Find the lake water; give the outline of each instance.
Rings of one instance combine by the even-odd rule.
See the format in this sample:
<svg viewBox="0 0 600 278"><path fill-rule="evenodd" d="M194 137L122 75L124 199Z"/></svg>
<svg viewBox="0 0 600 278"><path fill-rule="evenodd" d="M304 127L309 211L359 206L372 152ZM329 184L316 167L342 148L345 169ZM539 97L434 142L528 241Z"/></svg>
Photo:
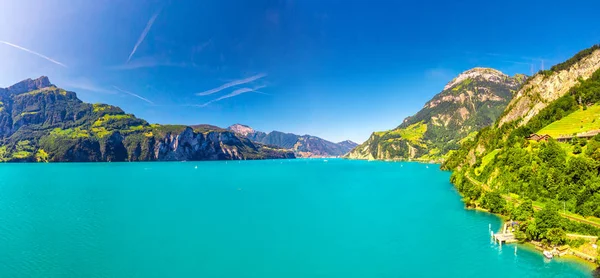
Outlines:
<svg viewBox="0 0 600 278"><path fill-rule="evenodd" d="M545 261L540 254L521 249L514 255L514 245L499 247L489 241L488 223L496 230L501 226L498 218L488 214L464 209L459 196L449 181L449 173L441 171L435 165L337 160L299 159L293 160L206 162L51 164L0 164L0 277L223 277L228 278L337 277L589 277L590 270L582 265L562 260Z"/></svg>

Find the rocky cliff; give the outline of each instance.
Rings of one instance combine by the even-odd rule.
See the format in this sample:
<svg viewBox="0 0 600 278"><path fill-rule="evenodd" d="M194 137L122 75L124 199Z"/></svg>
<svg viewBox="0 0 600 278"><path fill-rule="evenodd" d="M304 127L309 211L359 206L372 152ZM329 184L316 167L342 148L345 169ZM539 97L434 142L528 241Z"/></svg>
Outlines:
<svg viewBox="0 0 600 278"><path fill-rule="evenodd" d="M510 103L504 114L499 121L499 127L510 121L518 121L518 126L524 125L534 116L551 102L566 94L568 90L577 84L582 80L588 79L594 72L600 68L600 49L594 47L583 52L589 51L590 53L580 57L582 59L570 60L568 67L564 62L561 67L541 72L529 80L526 85L521 88Z"/></svg>
<svg viewBox="0 0 600 278"><path fill-rule="evenodd" d="M401 125L392 130L380 132L374 132L366 142L353 149L346 157L356 159L402 159L441 160L448 151L458 148L462 139L473 134L482 128L490 125L499 117L504 109L526 78L523 74L511 77L497 70L488 68L475 68L462 73L447 84L442 91L425 104L423 108L414 115L405 119Z"/></svg>
<svg viewBox="0 0 600 278"><path fill-rule="evenodd" d="M52 85L46 76L34 80L28 79L7 88L0 89L0 161L149 161L245 159L294 158L293 152L253 142L244 137L238 137L234 132L208 125L199 125L191 127L176 125L152 125L114 106L103 104L88 104L79 100L74 92L69 92Z"/></svg>

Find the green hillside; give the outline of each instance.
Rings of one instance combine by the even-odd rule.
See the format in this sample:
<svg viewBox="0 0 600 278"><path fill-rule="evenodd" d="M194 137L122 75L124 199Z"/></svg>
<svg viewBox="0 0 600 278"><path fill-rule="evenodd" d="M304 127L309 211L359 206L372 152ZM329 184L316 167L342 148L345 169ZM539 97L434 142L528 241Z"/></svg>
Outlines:
<svg viewBox="0 0 600 278"><path fill-rule="evenodd" d="M541 134L547 134L555 138L561 136L577 134L600 129L600 105L597 104L592 106L586 107L570 114L560 120L556 121L541 129L538 133Z"/></svg>
<svg viewBox="0 0 600 278"><path fill-rule="evenodd" d="M576 134L600 128L600 64L588 62L595 61L600 55L600 50L596 47L581 52L567 62L553 68L550 72L541 72L531 80L554 81L538 77L560 73L564 75L593 70L592 76L586 79L580 77L578 83L564 91L563 95L548 103L525 124L520 126L521 118L500 126L497 122L492 126L483 129L471 140L465 140L457 151L453 152L443 164L443 168L453 170L451 180L461 194L467 206L482 208L521 221L517 234L518 239L539 241L547 245L559 245L567 243L565 232L600 235L600 181L600 135L590 139L575 138L565 143L559 143L552 139L547 142L538 142L526 139L531 133L548 134L553 137ZM550 84L536 84L542 88Z"/></svg>

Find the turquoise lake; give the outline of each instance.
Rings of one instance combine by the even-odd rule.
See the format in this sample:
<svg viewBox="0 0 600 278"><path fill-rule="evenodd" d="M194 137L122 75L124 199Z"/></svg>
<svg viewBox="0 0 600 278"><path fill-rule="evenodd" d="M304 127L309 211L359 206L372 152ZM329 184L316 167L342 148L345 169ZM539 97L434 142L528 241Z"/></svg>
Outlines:
<svg viewBox="0 0 600 278"><path fill-rule="evenodd" d="M488 224L496 231L500 226L500 220L493 215L464 209L459 196L449 181L450 173L439 170L437 165L402 163L312 159L293 160L194 162L34 164L0 164L0 277L223 277L227 278L316 277L566 277L590 277L590 270L581 264L563 260L546 261L540 254L520 248L515 256L514 245L500 247L490 242Z"/></svg>

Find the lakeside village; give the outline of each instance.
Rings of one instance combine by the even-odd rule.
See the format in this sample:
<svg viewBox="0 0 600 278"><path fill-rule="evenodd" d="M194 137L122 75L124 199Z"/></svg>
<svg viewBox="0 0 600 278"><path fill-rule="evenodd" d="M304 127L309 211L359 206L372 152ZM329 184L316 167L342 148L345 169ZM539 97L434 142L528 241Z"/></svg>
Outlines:
<svg viewBox="0 0 600 278"><path fill-rule="evenodd" d="M557 240L544 242L534 241L527 241L532 245L548 259L556 257L572 256L600 265L600 254L598 236L581 234L567 233L563 235L557 235ZM501 248L503 244L520 243L526 242L522 238L518 236L520 222L511 219L503 223L501 231L495 232L492 229L490 223L489 228L490 237L494 244L499 244ZM592 131L570 135L565 135L554 138L547 134L532 134L525 139L540 142L546 142L552 138L558 142L567 143L574 139L589 139L600 134L600 130L594 130ZM592 217L585 217L564 211L558 213L560 216L569 220L592 226L600 229L600 218ZM532 204L533 211L539 211L543 209L540 205ZM486 186L467 176L467 179L485 188ZM504 196L507 201L512 201L510 196ZM515 244L514 249L515 255L517 252L517 247Z"/></svg>

